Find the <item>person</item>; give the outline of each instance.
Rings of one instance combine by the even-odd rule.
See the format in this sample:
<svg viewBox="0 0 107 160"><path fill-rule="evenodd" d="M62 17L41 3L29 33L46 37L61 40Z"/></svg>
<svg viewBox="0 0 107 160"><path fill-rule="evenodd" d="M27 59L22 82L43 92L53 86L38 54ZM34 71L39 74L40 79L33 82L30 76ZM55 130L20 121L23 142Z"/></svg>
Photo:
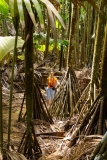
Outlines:
<svg viewBox="0 0 107 160"><path fill-rule="evenodd" d="M49 77L47 79L47 83L48 85L46 89L46 102L47 106L49 106L54 97L55 92L55 88L57 85L58 81L56 77L54 77L54 72L51 72Z"/></svg>

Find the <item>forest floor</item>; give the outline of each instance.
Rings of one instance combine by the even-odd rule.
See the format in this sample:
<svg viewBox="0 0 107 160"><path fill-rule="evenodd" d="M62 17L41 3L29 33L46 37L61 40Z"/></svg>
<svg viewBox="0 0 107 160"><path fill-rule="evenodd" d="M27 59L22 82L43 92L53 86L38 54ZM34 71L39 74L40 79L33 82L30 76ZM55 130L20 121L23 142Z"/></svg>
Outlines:
<svg viewBox="0 0 107 160"><path fill-rule="evenodd" d="M21 122L18 122L19 113L21 108L22 101L23 99L24 93L15 93L14 91L13 98L12 108L11 127L11 145L13 145L16 152L19 146L24 133L26 129L25 123ZM62 144L65 140L63 138L64 138L64 135L60 137L61 136L56 136L52 135L50 136L46 135L48 136L40 136L37 138L41 148L43 157L41 158L45 157L47 159L51 159L51 157L49 155L53 153L58 152L61 146L62 148ZM46 133L46 132L50 133L55 132L64 132L64 128L63 127L66 122L67 119L61 120L55 120L54 118L54 124L50 124L46 123L47 124L41 124L41 120L40 123L38 120L38 125L36 125L36 133L38 133L38 134L42 132ZM8 131L9 109L9 94L3 94L3 125L4 139L4 143L7 144L7 139L8 139L7 135ZM24 109L25 107L25 103L23 107ZM66 143L64 143L64 146L66 146ZM55 154L58 156L58 155L60 156L59 154ZM62 138L64 140L62 142ZM58 158L57 156L56 158Z"/></svg>
<svg viewBox="0 0 107 160"><path fill-rule="evenodd" d="M62 134L54 135L55 134L42 136L44 135L37 137L38 141L42 151L42 160L44 159L48 160L55 160L62 159L62 155L66 154L66 149L70 140L70 133L66 132L65 134L64 129L64 127L68 120L68 118L63 119L61 120L53 118L54 120L54 124L41 124L41 121L38 121L35 129L37 134L41 133L41 132L45 133L46 132L50 133L55 132L59 132ZM23 97L24 97L24 93L23 91L19 92L15 89L14 88L13 95L12 109L11 126L11 143L14 147L15 151L16 149L16 152L19 146L23 135L26 129L26 127L25 123L21 122L18 122L18 119L22 103ZM10 94L8 89L4 87L3 88L3 128L4 136L3 134L4 142L6 145L7 143L7 139L8 139L7 135L8 131L9 113L9 98L10 100L9 94ZM84 89L88 83L90 78L89 75L88 71L86 72L83 71L82 73L80 72L76 72L76 75L79 80L81 90L85 90ZM23 114L25 111L25 102L23 108ZM84 75L85 78L83 78L83 73ZM80 80L81 78L81 82Z"/></svg>
<svg viewBox="0 0 107 160"><path fill-rule="evenodd" d="M11 145L13 145L15 150L17 151L26 128L25 123L21 122L18 122L19 113L20 111L23 98L23 93L15 93L14 91L13 98L12 108L11 129ZM42 151L42 155L45 159L49 159L51 160L50 154L57 152L58 152L59 149L63 150L60 147L62 147L62 143L63 144L63 149L66 145L64 138L64 135L60 137L61 136L56 136L52 135L50 136L46 135L48 136L40 136L37 138L40 145ZM41 124L41 121L37 123L40 125L36 125L36 133L40 133L42 132L46 133L46 132L50 133L55 132L64 132L64 128L63 127L66 122L67 119L63 120L55 120L54 118L54 124L50 124L46 123L47 124ZM8 138L7 136L8 130L9 106L9 94L5 94L7 95L3 95L3 125L4 139L4 143L7 144L7 140ZM56 158L59 159L58 156L60 157L61 155L57 153L56 156L57 156ZM53 156L55 157L55 155ZM64 145L63 143L64 142Z"/></svg>
<svg viewBox="0 0 107 160"><path fill-rule="evenodd" d="M11 144L15 147L16 151L20 143L22 137L25 131L26 127L24 124L25 123L22 123L18 122L18 119L20 110L23 97L23 93L15 93L14 91L13 97L12 108L11 123ZM3 126L4 138L4 142L7 142L8 137L7 136L8 130L9 114L9 93L7 94L8 93L4 94L3 95Z"/></svg>

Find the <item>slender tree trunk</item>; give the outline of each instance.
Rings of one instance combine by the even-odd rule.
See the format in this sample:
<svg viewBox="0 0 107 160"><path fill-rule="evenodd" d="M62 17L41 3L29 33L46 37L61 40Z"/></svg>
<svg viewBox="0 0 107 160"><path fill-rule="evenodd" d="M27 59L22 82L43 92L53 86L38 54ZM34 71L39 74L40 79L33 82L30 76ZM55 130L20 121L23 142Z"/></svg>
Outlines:
<svg viewBox="0 0 107 160"><path fill-rule="evenodd" d="M91 51L91 46L92 46L91 42L92 28L92 17L93 19L92 15L93 11L92 9L93 9L91 5L89 3L87 6L87 13L88 11L87 16L87 36L86 49L86 65L89 65L90 61L90 55L93 54L89 51Z"/></svg>
<svg viewBox="0 0 107 160"><path fill-rule="evenodd" d="M44 58L46 58L48 54L49 46L50 33L50 20L48 16L48 18L47 30L46 41L46 46L45 44L46 47L44 55Z"/></svg>
<svg viewBox="0 0 107 160"><path fill-rule="evenodd" d="M102 61L101 66L102 66L101 71L100 86L100 90L101 94L105 96L106 98L107 96L107 21L106 23L105 33L104 44L103 53L102 57Z"/></svg>
<svg viewBox="0 0 107 160"><path fill-rule="evenodd" d="M69 38L70 31L71 21L71 11L72 13L71 9L72 5L71 4L71 0L69 0L69 16L67 29L67 34L66 32L68 40Z"/></svg>
<svg viewBox="0 0 107 160"><path fill-rule="evenodd" d="M94 85L95 81L98 77L99 65L101 55L101 51L103 39L104 31L104 17L101 13L98 18L97 26L96 35L94 47L93 63L92 68L91 81L90 85L89 100L90 98L93 102L94 98ZM101 10L103 10L106 3L106 0L101 0Z"/></svg>
<svg viewBox="0 0 107 160"><path fill-rule="evenodd" d="M17 53L17 47L18 33L19 24L18 17L17 16L12 18L15 19L13 21L16 32L15 41L14 48L14 52L12 66L11 80L10 91L10 95L9 108L9 112L8 127L8 148L10 144L11 129L11 120L12 114L11 116L12 112L12 103L13 91L13 87L14 73L14 69Z"/></svg>
<svg viewBox="0 0 107 160"><path fill-rule="evenodd" d="M77 14L77 6L74 6L72 3L71 21L70 24L71 24L70 28L69 41L68 51L67 58L67 70L69 66L70 71L71 69L72 71L73 61L73 57L75 52L73 51L75 51L74 46L75 33L76 29Z"/></svg>
<svg viewBox="0 0 107 160"><path fill-rule="evenodd" d="M82 52L81 57L82 65L83 67L86 63L86 31L87 31L86 27L87 29L86 25L86 21L87 19L85 15L84 25L83 38L82 48Z"/></svg>
<svg viewBox="0 0 107 160"><path fill-rule="evenodd" d="M75 48L75 66L76 68L79 67L79 14L80 10L81 9L77 8L77 20L76 27L75 40L76 43Z"/></svg>
<svg viewBox="0 0 107 160"><path fill-rule="evenodd" d="M33 90L34 86L33 71L33 24L31 19L25 7L25 28L26 26L25 31L25 37L29 37L27 41L26 40L25 53L25 90L26 100L26 104L27 120L27 135L29 136L31 132L31 124L32 120L33 104ZM30 137L29 139L28 146L29 150L31 146L30 145Z"/></svg>

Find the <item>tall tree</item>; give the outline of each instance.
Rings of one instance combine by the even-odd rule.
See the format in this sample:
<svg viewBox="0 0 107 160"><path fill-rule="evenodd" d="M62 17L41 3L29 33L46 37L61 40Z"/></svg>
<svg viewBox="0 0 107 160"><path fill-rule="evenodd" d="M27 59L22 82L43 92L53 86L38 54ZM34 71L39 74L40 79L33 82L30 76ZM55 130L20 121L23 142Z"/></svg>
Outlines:
<svg viewBox="0 0 107 160"><path fill-rule="evenodd" d="M67 69L70 68L68 69L72 70L73 63L74 49L75 43L74 45L75 39L75 33L76 29L77 15L78 14L77 5L75 5L71 3L70 3L72 6L71 12L72 10L71 14L70 27L69 42L68 50L67 59Z"/></svg>
<svg viewBox="0 0 107 160"><path fill-rule="evenodd" d="M94 47L93 62L92 67L91 80L90 87L89 96L89 100L90 98L93 102L94 98L94 84L96 85L98 82L99 69L100 65L99 64L101 56L102 50L103 40L104 30L105 20L105 16L103 14L99 14L98 19L96 32L95 41ZM106 0L102 0L100 1L101 5L100 9L103 11L104 11L105 3L106 5Z"/></svg>
<svg viewBox="0 0 107 160"><path fill-rule="evenodd" d="M28 140L28 150L31 150L32 146L31 148L31 136L32 131L31 124L32 120L33 102L33 91L34 85L33 81L34 83L33 72L33 23L26 8L27 7L24 7L25 19L25 37L29 36L29 37L26 42L25 51L25 87L26 103L27 119L27 136L29 137Z"/></svg>

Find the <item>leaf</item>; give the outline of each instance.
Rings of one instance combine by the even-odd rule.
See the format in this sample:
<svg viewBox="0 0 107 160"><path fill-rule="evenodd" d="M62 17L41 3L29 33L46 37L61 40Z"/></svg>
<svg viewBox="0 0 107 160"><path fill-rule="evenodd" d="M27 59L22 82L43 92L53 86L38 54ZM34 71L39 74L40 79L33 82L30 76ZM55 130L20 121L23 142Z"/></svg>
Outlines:
<svg viewBox="0 0 107 160"><path fill-rule="evenodd" d="M38 50L44 52L45 50L45 45L38 45L37 48Z"/></svg>
<svg viewBox="0 0 107 160"><path fill-rule="evenodd" d="M11 16L14 17L18 15L17 0L9 0L9 7Z"/></svg>
<svg viewBox="0 0 107 160"><path fill-rule="evenodd" d="M34 135L38 136L42 136L40 135L49 136L53 136L60 137L64 137L64 133L66 132L61 131L63 132L52 132L40 133Z"/></svg>
<svg viewBox="0 0 107 160"><path fill-rule="evenodd" d="M30 16L35 27L36 27L36 23L34 14L32 10L31 5L29 0L24 0L25 5Z"/></svg>
<svg viewBox="0 0 107 160"><path fill-rule="evenodd" d="M55 21L56 28L61 28L61 23L60 25L58 20Z"/></svg>
<svg viewBox="0 0 107 160"><path fill-rule="evenodd" d="M8 37L10 36L6 37L0 37L0 61L2 61L5 56L12 50L14 49L15 37L10 37L12 36ZM24 42L19 36L18 38L17 47L22 47L22 46Z"/></svg>
<svg viewBox="0 0 107 160"><path fill-rule="evenodd" d="M6 155L8 158L6 159L17 160L27 160L25 157L25 156L18 152L6 150Z"/></svg>
<svg viewBox="0 0 107 160"><path fill-rule="evenodd" d="M58 39L57 41L58 45L61 45L59 46L64 45L67 47L68 45L68 40L64 40Z"/></svg>
<svg viewBox="0 0 107 160"><path fill-rule="evenodd" d="M51 23L52 30L55 41L55 44L57 40L56 33L56 28L54 18L52 13L49 7L47 6L48 13L49 17L49 19Z"/></svg>
<svg viewBox="0 0 107 160"><path fill-rule="evenodd" d="M33 2L37 12L41 25L42 28L44 28L44 23L42 11L40 5L37 0L32 0L32 2Z"/></svg>
<svg viewBox="0 0 107 160"><path fill-rule="evenodd" d="M18 59L23 60L25 59L25 56L24 55L20 55L19 54Z"/></svg>
<svg viewBox="0 0 107 160"><path fill-rule="evenodd" d="M20 160L27 160L24 155L18 152L17 153L20 158Z"/></svg>
<svg viewBox="0 0 107 160"><path fill-rule="evenodd" d="M22 0L18 0L17 2L19 14L20 16L22 27L23 29L25 27L24 14L23 8L23 4Z"/></svg>
<svg viewBox="0 0 107 160"><path fill-rule="evenodd" d="M42 45L40 45L36 46L37 50L43 52L45 51L46 45L44 44ZM50 44L52 45L49 45L49 51L52 51L54 47L54 44Z"/></svg>
<svg viewBox="0 0 107 160"><path fill-rule="evenodd" d="M0 13L1 13L5 16L9 15L8 14L9 8L7 4L4 0L0 0Z"/></svg>
<svg viewBox="0 0 107 160"><path fill-rule="evenodd" d="M41 0L49 9L50 7L50 9L55 15L58 19L62 25L64 29L66 29L65 25L61 17L58 12L52 4L47 0Z"/></svg>

